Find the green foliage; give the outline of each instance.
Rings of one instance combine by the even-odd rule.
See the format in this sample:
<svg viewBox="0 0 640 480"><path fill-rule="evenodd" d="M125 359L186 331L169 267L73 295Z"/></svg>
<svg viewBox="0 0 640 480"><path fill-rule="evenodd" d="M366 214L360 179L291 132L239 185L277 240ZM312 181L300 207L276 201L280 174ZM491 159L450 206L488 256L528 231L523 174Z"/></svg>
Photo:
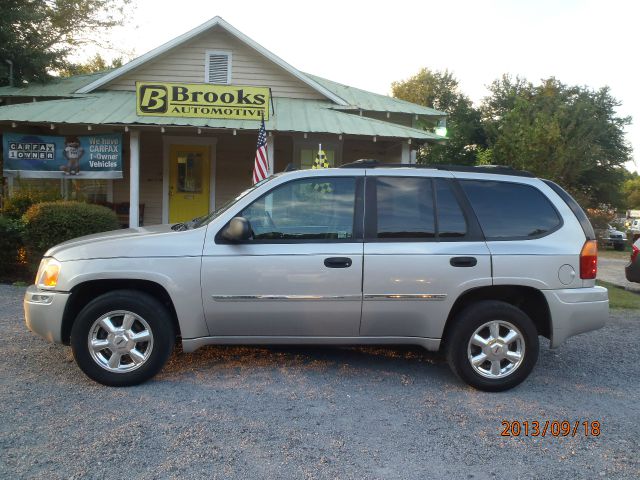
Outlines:
<svg viewBox="0 0 640 480"><path fill-rule="evenodd" d="M607 87L596 90L578 86L568 86L553 78L542 81L540 85L535 86L520 79L512 80L507 76L491 84L492 95L484 101L482 108L484 123L495 163L527 170L537 175L557 182L570 191L583 205L593 207L602 204L621 206L624 202L620 187L627 174L624 165L630 158L631 150L624 137L624 127L630 123L630 118L616 116L616 108L621 104L612 97Z"/></svg>
<svg viewBox="0 0 640 480"><path fill-rule="evenodd" d="M32 265L36 265L46 250L55 245L74 238L95 233L118 229L119 227L116 214L110 209L99 205L68 201L61 202L46 202L33 205L23 216L25 227L24 237L28 260Z"/></svg>
<svg viewBox="0 0 640 480"><path fill-rule="evenodd" d="M22 237L24 226L21 221L0 216L0 276L11 274L18 268L20 253L22 246Z"/></svg>
<svg viewBox="0 0 640 480"><path fill-rule="evenodd" d="M408 101L448 113L447 122L447 136L449 140L443 144L427 145L421 148L417 157L420 163L439 164L474 164L476 159L476 149L485 146L486 142L481 123L480 112L474 108L471 100L460 92L459 85L452 73L446 70L444 72L432 71L423 68L418 74L404 81L391 83L393 96ZM436 124L424 124L420 126L428 130L432 130Z"/></svg>
<svg viewBox="0 0 640 480"><path fill-rule="evenodd" d="M631 176L624 182L622 190L625 197L626 201L627 208L632 209L640 209L640 176L637 174Z"/></svg>
<svg viewBox="0 0 640 480"><path fill-rule="evenodd" d="M123 65L123 61L122 57L115 58L109 64L99 53L84 63L71 65L59 71L61 76L69 76L87 74L95 73L117 68Z"/></svg>
<svg viewBox="0 0 640 480"><path fill-rule="evenodd" d="M129 5L130 0L3 0L0 19L0 86L9 84L9 69L4 59L11 60L14 64L15 85L20 85L24 82L45 81L50 77L50 72L68 68L69 64L68 57L77 46L88 44L98 45L103 31L123 23L125 18L124 8Z"/></svg>
<svg viewBox="0 0 640 480"><path fill-rule="evenodd" d="M21 188L12 195L12 196L5 198L4 203L3 215L11 219L19 220L30 207L34 204L46 201L53 201L61 199L57 190L47 190L25 189Z"/></svg>

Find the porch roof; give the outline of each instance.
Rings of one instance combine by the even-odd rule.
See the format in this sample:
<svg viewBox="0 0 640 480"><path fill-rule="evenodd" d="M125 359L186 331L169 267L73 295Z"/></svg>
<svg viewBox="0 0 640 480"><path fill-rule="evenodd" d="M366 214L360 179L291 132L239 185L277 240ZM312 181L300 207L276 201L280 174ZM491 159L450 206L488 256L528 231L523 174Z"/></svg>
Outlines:
<svg viewBox="0 0 640 480"><path fill-rule="evenodd" d="M135 92L111 91L103 91L80 97L0 106L0 121L65 124L104 125L131 125L186 126L224 129L255 130L259 129L259 122L248 120L140 116L136 114ZM446 138L430 132L340 111L331 108L335 104L325 101L315 101L285 98L274 98L275 115L271 115L269 120L265 122L268 131L281 132L322 133L403 138L418 140L445 140Z"/></svg>

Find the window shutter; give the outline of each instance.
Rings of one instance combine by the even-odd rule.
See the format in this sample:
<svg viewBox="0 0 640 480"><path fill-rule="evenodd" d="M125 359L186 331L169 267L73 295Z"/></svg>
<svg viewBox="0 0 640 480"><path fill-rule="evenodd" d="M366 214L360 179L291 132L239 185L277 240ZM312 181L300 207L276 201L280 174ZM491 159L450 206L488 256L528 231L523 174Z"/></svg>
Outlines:
<svg viewBox="0 0 640 480"><path fill-rule="evenodd" d="M226 53L219 53L209 53L207 56L207 83L227 84L229 83L230 73L230 54Z"/></svg>

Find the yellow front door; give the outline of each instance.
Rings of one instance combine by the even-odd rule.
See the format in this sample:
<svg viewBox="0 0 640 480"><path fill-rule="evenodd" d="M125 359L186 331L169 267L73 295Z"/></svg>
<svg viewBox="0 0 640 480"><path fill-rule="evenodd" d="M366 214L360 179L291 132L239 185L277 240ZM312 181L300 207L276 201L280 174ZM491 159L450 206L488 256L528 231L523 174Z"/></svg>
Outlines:
<svg viewBox="0 0 640 480"><path fill-rule="evenodd" d="M205 215L209 212L210 186L210 148L206 146L186 145L171 145L170 152L169 207L169 222L172 223L188 221L200 216Z"/></svg>

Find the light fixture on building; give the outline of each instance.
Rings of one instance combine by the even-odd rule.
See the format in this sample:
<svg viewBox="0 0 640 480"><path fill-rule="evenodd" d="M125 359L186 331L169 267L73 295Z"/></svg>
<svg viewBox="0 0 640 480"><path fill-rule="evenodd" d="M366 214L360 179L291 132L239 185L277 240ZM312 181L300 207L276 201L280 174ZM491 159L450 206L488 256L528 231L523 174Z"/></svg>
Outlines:
<svg viewBox="0 0 640 480"><path fill-rule="evenodd" d="M435 132L437 135L445 137L447 135L446 118L443 118L439 120L437 125L435 129Z"/></svg>
<svg viewBox="0 0 640 480"><path fill-rule="evenodd" d="M390 112L386 112L386 118L390 118Z"/></svg>
<svg viewBox="0 0 640 480"><path fill-rule="evenodd" d="M17 126L16 122L12 122L11 125L12 128L16 128Z"/></svg>
<svg viewBox="0 0 640 480"><path fill-rule="evenodd" d="M55 125L54 124L50 124L50 129L53 130L55 129Z"/></svg>
<svg viewBox="0 0 640 480"><path fill-rule="evenodd" d="M308 137L307 133L305 132L303 136L304 139L307 139Z"/></svg>
<svg viewBox="0 0 640 480"><path fill-rule="evenodd" d="M412 139L408 139L408 145L411 145L412 143Z"/></svg>
<svg viewBox="0 0 640 480"><path fill-rule="evenodd" d="M129 127L127 126L125 126L124 129L125 132L129 132Z"/></svg>
<svg viewBox="0 0 640 480"><path fill-rule="evenodd" d="M236 136L237 134L237 130L235 129L233 129L233 135Z"/></svg>
<svg viewBox="0 0 640 480"><path fill-rule="evenodd" d="M341 142L343 140L343 136L340 134L338 138Z"/></svg>
<svg viewBox="0 0 640 480"><path fill-rule="evenodd" d="M374 143L377 142L377 137L375 136L374 135L373 140Z"/></svg>
<svg viewBox="0 0 640 480"><path fill-rule="evenodd" d="M88 125L87 128L88 131L91 131L92 130L92 126L90 125Z"/></svg>
<svg viewBox="0 0 640 480"><path fill-rule="evenodd" d="M202 132L202 129L200 128L197 129L197 133L199 136Z"/></svg>
<svg viewBox="0 0 640 480"><path fill-rule="evenodd" d="M165 128L163 127L161 127L161 133L165 133Z"/></svg>

